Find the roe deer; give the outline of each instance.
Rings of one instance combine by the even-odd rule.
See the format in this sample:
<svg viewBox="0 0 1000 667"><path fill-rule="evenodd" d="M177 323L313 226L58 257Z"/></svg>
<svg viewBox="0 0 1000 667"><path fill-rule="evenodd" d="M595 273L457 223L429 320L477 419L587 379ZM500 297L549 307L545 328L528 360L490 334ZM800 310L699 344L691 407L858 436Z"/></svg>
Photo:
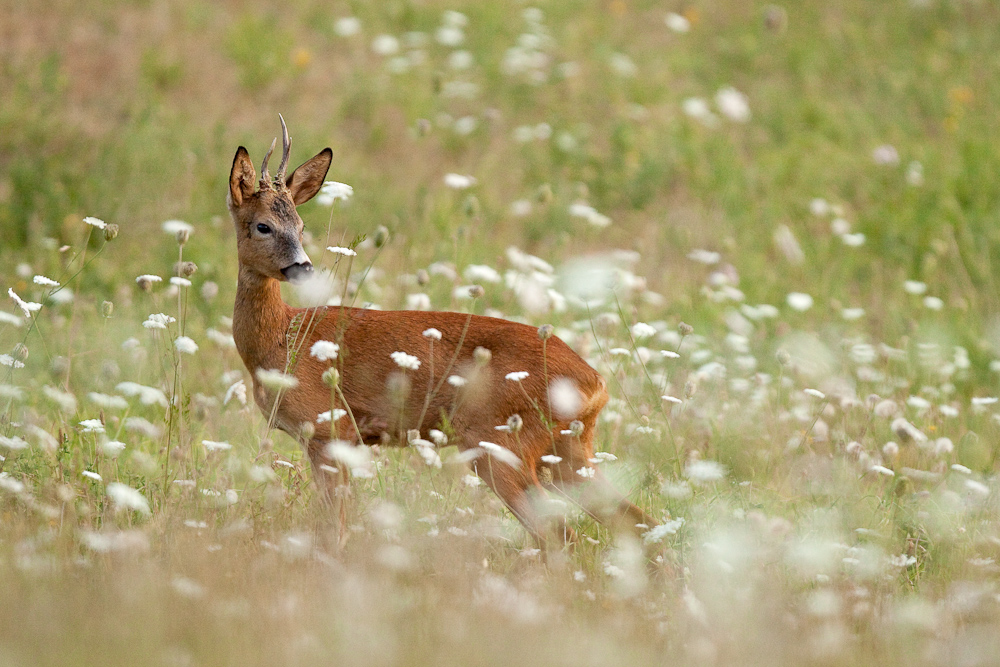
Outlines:
<svg viewBox="0 0 1000 667"><path fill-rule="evenodd" d="M469 456L476 473L490 486L539 544L545 545L547 523L531 497L545 489L570 497L594 517L615 528L638 532L657 523L616 491L599 470L591 466L597 417L609 398L603 378L558 337L547 337L548 331L501 319L453 312L383 311L347 307L291 308L282 301L280 281L300 281L314 270L302 246L303 223L295 208L319 192L334 156L328 147L285 177L291 143L282 118L283 155L273 182L266 166L275 142L263 160L258 189L254 167L244 146L238 149L232 165L227 202L237 233L239 272L232 330L239 354L253 378L253 397L263 412L307 449L316 481L326 502L337 503L337 484L346 484L346 477L337 479L328 444L334 438L355 443L380 443L385 433L398 435L415 428L423 435L446 422L454 443ZM322 376L330 366L307 353L315 342L324 340L338 344L339 394L351 416L317 423L318 416L331 409L331 389ZM280 393L259 380L258 369L284 370L292 359L297 385ZM399 350L418 357L420 366L403 373L390 355ZM556 382L569 401L549 400ZM466 378L464 387L442 381L447 374ZM511 430L495 429L514 415ZM291 345L302 352L290 357Z"/></svg>

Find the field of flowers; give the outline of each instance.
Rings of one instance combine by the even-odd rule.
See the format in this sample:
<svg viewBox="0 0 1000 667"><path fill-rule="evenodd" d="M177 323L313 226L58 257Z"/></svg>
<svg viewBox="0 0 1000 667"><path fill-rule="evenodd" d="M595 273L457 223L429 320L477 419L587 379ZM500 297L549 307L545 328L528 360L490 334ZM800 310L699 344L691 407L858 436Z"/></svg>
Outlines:
<svg viewBox="0 0 1000 667"><path fill-rule="evenodd" d="M0 2L0 288L0 610L0 665L134 664L167 665L646 665L987 665L1000 653L1000 297L1000 118L1000 8L982 0L722 2L297 2L263 9L234 2ZM335 158L322 194L299 209L319 280L283 291L289 304L471 312L547 326L604 375L612 397L599 422L597 466L660 524L638 540L613 535L569 503L560 507L579 540L543 554L443 432L341 454L354 467L343 548L336 548L304 451L257 409L232 334L237 245L225 204L232 154L243 144L258 163L278 129L279 111L290 124L293 167L330 145Z"/></svg>

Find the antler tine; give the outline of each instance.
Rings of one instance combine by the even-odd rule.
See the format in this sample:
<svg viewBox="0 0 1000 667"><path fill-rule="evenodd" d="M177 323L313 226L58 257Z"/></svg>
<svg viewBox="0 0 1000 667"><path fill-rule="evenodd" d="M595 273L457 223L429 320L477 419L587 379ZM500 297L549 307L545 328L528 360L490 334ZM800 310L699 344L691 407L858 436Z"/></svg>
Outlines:
<svg viewBox="0 0 1000 667"><path fill-rule="evenodd" d="M286 124L280 112L279 117L282 126L283 148L283 153L278 172L276 176L276 180L280 185L284 185L286 170L290 153L291 143L291 139L288 133Z"/></svg>
<svg viewBox="0 0 1000 667"><path fill-rule="evenodd" d="M271 189L271 179L268 170L268 162L276 144L276 138L274 138L263 160L261 168L260 189Z"/></svg>

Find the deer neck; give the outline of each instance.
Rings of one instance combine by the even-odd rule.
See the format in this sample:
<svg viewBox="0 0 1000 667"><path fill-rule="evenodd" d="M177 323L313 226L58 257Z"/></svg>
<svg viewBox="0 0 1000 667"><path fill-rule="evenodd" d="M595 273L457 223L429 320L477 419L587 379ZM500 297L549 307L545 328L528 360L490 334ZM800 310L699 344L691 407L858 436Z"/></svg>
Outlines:
<svg viewBox="0 0 1000 667"><path fill-rule="evenodd" d="M285 338L290 319L290 308L282 301L279 281L241 266L239 273L233 320L233 334L237 349L249 371L253 373L259 368L283 368L285 363Z"/></svg>

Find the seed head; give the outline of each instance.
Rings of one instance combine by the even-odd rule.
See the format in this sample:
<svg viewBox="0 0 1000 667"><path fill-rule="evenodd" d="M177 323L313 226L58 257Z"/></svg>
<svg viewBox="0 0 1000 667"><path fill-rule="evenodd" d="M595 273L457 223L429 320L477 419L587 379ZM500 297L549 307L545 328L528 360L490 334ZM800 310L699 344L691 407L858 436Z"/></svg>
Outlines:
<svg viewBox="0 0 1000 667"><path fill-rule="evenodd" d="M692 334L694 330L692 326L686 323L682 322L678 325L678 332L683 336L687 336Z"/></svg>
<svg viewBox="0 0 1000 667"><path fill-rule="evenodd" d="M116 238L119 232L119 226L113 223L108 225L103 229L104 237L106 242L110 242Z"/></svg>
<svg viewBox="0 0 1000 667"><path fill-rule="evenodd" d="M15 345L12 353L14 358L20 361L25 361L28 357L29 352L27 347L23 343L19 343Z"/></svg>
<svg viewBox="0 0 1000 667"><path fill-rule="evenodd" d="M569 425L569 429L573 437L580 437L583 433L584 429L584 425L582 421L578 420L573 420Z"/></svg>
<svg viewBox="0 0 1000 667"><path fill-rule="evenodd" d="M335 368L331 367L324 371L321 377L322 380L325 385L331 388L336 387L339 383L339 371Z"/></svg>
<svg viewBox="0 0 1000 667"><path fill-rule="evenodd" d="M783 366L785 366L789 364L791 360L791 356L789 352L782 348L777 351L775 356L778 362Z"/></svg>
<svg viewBox="0 0 1000 667"><path fill-rule="evenodd" d="M188 261L179 263L175 268L178 275L184 278L189 278L196 273L198 267L194 262Z"/></svg>
<svg viewBox="0 0 1000 667"><path fill-rule="evenodd" d="M113 313L114 309L114 303L110 301L106 300L102 302L102 313L105 318L110 318Z"/></svg>
<svg viewBox="0 0 1000 667"><path fill-rule="evenodd" d="M698 386L697 381L693 379L689 379L685 384L685 394L686 398L690 399L696 394Z"/></svg>
<svg viewBox="0 0 1000 667"><path fill-rule="evenodd" d="M551 338L554 332L554 327L550 324L546 324L538 327L538 336L540 340L546 341Z"/></svg>
<svg viewBox="0 0 1000 667"><path fill-rule="evenodd" d="M312 439L314 436L316 431L315 426L312 422L303 422L300 426L300 434L303 440L307 441Z"/></svg>
<svg viewBox="0 0 1000 667"><path fill-rule="evenodd" d="M508 418L507 423L508 430L512 433L517 433L521 431L523 426L523 420L520 415L515 413Z"/></svg>
<svg viewBox="0 0 1000 667"><path fill-rule="evenodd" d="M489 349L479 346L477 346L474 351L473 356L475 363L480 366L483 366L489 363L492 357L492 353Z"/></svg>
<svg viewBox="0 0 1000 667"><path fill-rule="evenodd" d="M469 287L469 294L473 299L477 299L484 296L485 292L484 288L480 285L473 285Z"/></svg>
<svg viewBox="0 0 1000 667"><path fill-rule="evenodd" d="M179 246L184 246L190 238L190 230L185 228L177 229L176 235L176 239Z"/></svg>

